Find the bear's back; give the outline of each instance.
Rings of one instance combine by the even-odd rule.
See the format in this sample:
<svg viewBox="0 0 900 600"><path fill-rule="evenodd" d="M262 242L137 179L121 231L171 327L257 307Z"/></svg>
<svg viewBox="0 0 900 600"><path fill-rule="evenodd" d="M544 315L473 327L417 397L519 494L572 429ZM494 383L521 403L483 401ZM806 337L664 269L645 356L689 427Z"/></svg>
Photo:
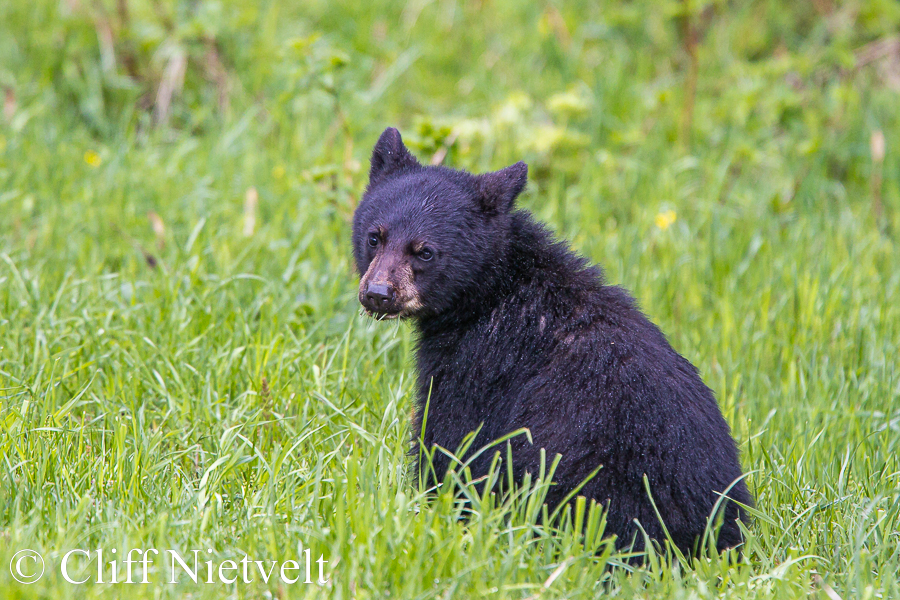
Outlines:
<svg viewBox="0 0 900 600"><path fill-rule="evenodd" d="M704 385L695 367L671 348L662 332L641 313L626 290L603 284L601 272L554 241L524 213L517 213L513 224L509 280L499 297L483 298L486 311L441 332L423 329L418 348L420 403L429 402L424 442L454 451L468 433L480 430L472 446L473 450L524 426L531 432L533 444L521 435L511 441L516 480L526 471L537 472L542 447L551 459L555 453L563 454L548 501L557 503L601 464L602 468L581 493L609 506L609 525L623 544L631 542L635 533L634 518L657 540L663 535L645 489L644 475L671 534L679 546L687 546L700 535L719 493L741 476L736 447L711 391ZM734 520L740 513L730 504L720 546L733 545L741 539ZM486 452L471 465L475 478L486 472L493 452ZM751 499L742 481L729 494L747 505ZM439 480L450 461L440 455L434 460ZM421 418L413 423L413 432L421 432Z"/></svg>

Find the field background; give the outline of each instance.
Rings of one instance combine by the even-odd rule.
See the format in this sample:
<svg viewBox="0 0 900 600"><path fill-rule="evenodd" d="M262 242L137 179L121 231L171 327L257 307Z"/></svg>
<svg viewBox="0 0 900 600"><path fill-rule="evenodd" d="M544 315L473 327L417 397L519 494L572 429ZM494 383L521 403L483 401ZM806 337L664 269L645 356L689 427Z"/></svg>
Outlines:
<svg viewBox="0 0 900 600"><path fill-rule="evenodd" d="M608 593L624 598L900 598L900 74L900 5L892 0L544 2L506 0L242 2L199 0L4 0L0 13L0 597L120 597L537 598L589 598ZM419 158L475 170L496 169L524 158L530 165L529 188L520 201L636 296L678 350L699 367L734 431L758 506L743 560L733 567L715 557L689 565L660 559L635 572L606 566L618 560L564 517L557 532L533 527L537 489L504 503L486 498L466 526L447 492L427 506L405 470L414 338L409 326L374 323L359 315L349 241L351 216L365 183L370 149L386 125L397 125ZM70 585L59 576L59 557L71 548L213 549L212 559L292 559L308 546L330 561L328 587L296 585ZM7 563L25 547L42 553L49 569L39 583L27 587L12 581Z"/></svg>

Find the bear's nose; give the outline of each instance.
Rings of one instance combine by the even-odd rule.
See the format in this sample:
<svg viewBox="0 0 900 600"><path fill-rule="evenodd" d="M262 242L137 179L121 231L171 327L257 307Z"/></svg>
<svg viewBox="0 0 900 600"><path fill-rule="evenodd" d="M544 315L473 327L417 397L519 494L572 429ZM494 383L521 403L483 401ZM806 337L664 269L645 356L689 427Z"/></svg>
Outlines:
<svg viewBox="0 0 900 600"><path fill-rule="evenodd" d="M394 299L394 291L392 287L386 284L372 283L367 286L365 297L368 303L368 308L375 311L386 312Z"/></svg>

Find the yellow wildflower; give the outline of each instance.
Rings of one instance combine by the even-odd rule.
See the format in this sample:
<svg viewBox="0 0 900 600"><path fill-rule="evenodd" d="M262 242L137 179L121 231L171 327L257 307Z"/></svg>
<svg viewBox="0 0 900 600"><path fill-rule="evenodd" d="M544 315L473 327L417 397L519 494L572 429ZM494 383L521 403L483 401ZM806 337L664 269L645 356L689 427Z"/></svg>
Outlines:
<svg viewBox="0 0 900 600"><path fill-rule="evenodd" d="M87 150L84 155L84 161L90 166L94 168L98 167L102 162L102 158L97 152L92 150Z"/></svg>
<svg viewBox="0 0 900 600"><path fill-rule="evenodd" d="M272 168L272 177L277 180L283 179L286 173L286 170L284 166L279 164Z"/></svg>
<svg viewBox="0 0 900 600"><path fill-rule="evenodd" d="M674 223L676 219L676 213L672 210L666 210L656 215L655 220L655 224L659 229L664 231L670 227Z"/></svg>

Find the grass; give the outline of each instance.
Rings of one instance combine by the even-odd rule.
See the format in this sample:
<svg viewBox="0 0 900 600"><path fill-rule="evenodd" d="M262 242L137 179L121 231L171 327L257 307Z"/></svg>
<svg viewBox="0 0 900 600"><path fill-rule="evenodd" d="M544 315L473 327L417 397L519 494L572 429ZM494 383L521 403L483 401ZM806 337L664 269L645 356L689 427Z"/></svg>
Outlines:
<svg viewBox="0 0 900 600"><path fill-rule="evenodd" d="M15 0L0 6L0 82L6 98L0 133L0 589L2 597L106 597L563 598L618 597L885 598L900 596L900 268L900 117L890 55L865 63L863 50L898 33L900 16L893 3L599 3L437 2L297 3L127 2L128 19L102 3ZM446 151L445 163L480 171L527 159L533 177L521 202L604 269L610 282L625 285L712 387L739 443L758 511L739 564L715 557L685 565L663 556L632 572L599 541L601 515L582 506L551 528L536 527L542 482L511 499L474 498L475 515L464 524L449 491L427 504L406 471L414 338L408 326L372 322L359 315L349 243L351 213L365 184L368 153L382 127L396 124L423 159ZM153 571L151 585L65 582L58 567L66 551L143 548L201 550L201 560L289 560L310 550L328 560L328 585L164 583L165 571ZM34 586L15 583L6 564L22 548L41 552L48 570ZM165 74L179 55L184 59L184 82ZM687 84L693 51L697 75L695 96ZM175 88L166 107L156 92L163 83Z"/></svg>

